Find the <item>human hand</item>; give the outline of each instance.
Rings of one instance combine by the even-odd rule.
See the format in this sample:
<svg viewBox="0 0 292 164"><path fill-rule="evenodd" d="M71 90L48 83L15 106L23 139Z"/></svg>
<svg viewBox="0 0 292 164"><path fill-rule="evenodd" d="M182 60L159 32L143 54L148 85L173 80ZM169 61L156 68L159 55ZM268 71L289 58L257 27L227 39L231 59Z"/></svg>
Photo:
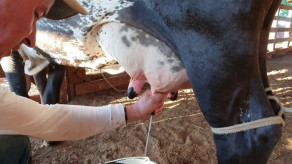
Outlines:
<svg viewBox="0 0 292 164"><path fill-rule="evenodd" d="M162 112L163 105L167 94L157 93L152 94L150 90L148 90L143 93L143 94L135 104L131 105L126 107L127 116L128 118L128 122L131 122L139 120L147 119L151 114L153 111L155 114L155 116L159 116Z"/></svg>

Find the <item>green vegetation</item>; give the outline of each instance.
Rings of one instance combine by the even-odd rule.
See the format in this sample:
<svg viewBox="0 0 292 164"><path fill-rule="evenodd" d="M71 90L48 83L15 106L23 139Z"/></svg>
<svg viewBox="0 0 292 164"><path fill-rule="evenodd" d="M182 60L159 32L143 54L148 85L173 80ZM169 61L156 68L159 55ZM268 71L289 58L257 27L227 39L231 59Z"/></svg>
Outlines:
<svg viewBox="0 0 292 164"><path fill-rule="evenodd" d="M292 4L287 2L287 0L282 0L281 4L282 2L282 4L292 6Z"/></svg>

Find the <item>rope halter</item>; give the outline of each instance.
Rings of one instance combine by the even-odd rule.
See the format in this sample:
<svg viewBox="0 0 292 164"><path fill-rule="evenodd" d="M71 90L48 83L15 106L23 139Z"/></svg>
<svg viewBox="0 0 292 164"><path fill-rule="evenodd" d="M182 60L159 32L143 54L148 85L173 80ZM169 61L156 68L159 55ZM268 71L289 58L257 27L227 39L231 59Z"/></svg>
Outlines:
<svg viewBox="0 0 292 164"><path fill-rule="evenodd" d="M278 124L282 124L282 126L285 126L285 122L282 117L282 116L285 111L288 112L292 112L292 108L284 108L284 107L280 102L278 98L274 96L268 96L268 99L276 101L280 107L280 110L277 116L274 116L257 120L249 122L238 124L226 127L219 128L215 128L211 127L211 129L214 134L218 134L218 135L235 133L249 130L266 126L274 125ZM271 91L271 89L270 87L265 89L265 92Z"/></svg>

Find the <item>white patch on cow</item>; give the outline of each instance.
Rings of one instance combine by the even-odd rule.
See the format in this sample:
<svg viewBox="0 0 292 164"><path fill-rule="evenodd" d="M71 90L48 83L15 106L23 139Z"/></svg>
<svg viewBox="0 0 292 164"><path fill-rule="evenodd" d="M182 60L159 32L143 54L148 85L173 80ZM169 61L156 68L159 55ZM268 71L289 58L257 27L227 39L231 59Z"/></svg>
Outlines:
<svg viewBox="0 0 292 164"><path fill-rule="evenodd" d="M42 49L46 52L49 53L52 58L54 58L57 63L68 66L81 67L96 69L100 69L108 73L112 74L116 74L124 72L124 69L120 65L116 64L111 64L116 62L112 57L107 55L103 55L97 56L95 51L93 50L98 48L99 46L95 40L94 42L86 40L86 42L78 40L69 39L65 36L59 34L53 33L47 34L49 33L41 31L37 33L37 47L46 47ZM91 47L86 48L87 43ZM103 68L104 66L108 66L107 68ZM90 55L91 52L94 55Z"/></svg>
<svg viewBox="0 0 292 164"><path fill-rule="evenodd" d="M40 31L37 34L37 46L41 48L46 52L48 53L54 58L62 60L63 59L69 61L72 65L73 63L72 67L77 65L74 65L74 60L82 61L85 60L89 60L88 56L84 54L84 52L82 49L82 42L78 40L73 40L64 36L55 33L51 33Z"/></svg>
<svg viewBox="0 0 292 164"><path fill-rule="evenodd" d="M146 33L139 29L120 23L108 23L98 27L94 27L98 29L98 34L97 41L101 46L105 53L114 57L125 69L128 74L134 79L141 79L145 76L153 91L163 92L167 93L168 92L176 91L181 88L182 88L188 84L188 78L186 72L181 62L174 52L163 42L158 40L151 35Z"/></svg>

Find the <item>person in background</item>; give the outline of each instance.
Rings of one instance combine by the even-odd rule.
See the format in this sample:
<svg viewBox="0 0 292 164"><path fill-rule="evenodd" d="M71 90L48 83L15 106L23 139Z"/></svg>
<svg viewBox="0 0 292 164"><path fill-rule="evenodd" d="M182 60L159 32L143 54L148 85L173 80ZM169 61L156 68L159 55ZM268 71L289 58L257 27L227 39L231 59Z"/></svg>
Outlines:
<svg viewBox="0 0 292 164"><path fill-rule="evenodd" d="M87 106L58 104L52 105L43 105L24 97L18 96L0 84L0 163L28 163L30 158L30 144L28 136L50 141L77 140L124 126L128 123L139 120L147 119L154 111L156 117L161 114L164 100L166 95L158 93L152 93L148 90L144 93L136 103L132 105L126 106L122 104L111 104L106 106L94 107ZM43 17L59 20L64 19L79 13L87 15L87 11L81 6L77 0L0 0L0 58L11 55L12 50L17 51L23 43L30 47L35 47L36 27L36 22Z"/></svg>

